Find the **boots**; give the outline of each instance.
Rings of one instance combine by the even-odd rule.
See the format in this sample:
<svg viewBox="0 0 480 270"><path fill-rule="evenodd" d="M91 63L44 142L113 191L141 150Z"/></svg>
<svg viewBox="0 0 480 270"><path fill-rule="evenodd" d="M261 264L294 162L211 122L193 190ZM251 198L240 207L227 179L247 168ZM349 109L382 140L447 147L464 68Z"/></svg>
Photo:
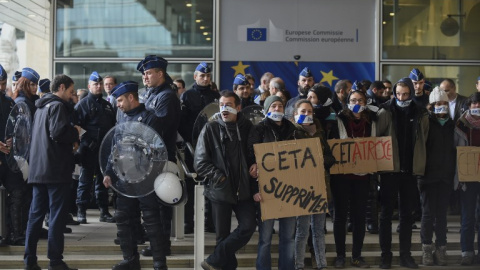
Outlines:
<svg viewBox="0 0 480 270"><path fill-rule="evenodd" d="M100 207L100 216L99 220L100 222L115 223L115 219L109 212L108 207Z"/></svg>
<svg viewBox="0 0 480 270"><path fill-rule="evenodd" d="M423 265L428 266L432 266L434 265L433 256L432 251L433 253L433 245L431 244L422 244L422 250L423 252L422 257L422 261Z"/></svg>
<svg viewBox="0 0 480 270"><path fill-rule="evenodd" d="M78 210L77 211L77 221L81 223L79 224L87 224L86 211L86 206L81 205L77 205Z"/></svg>
<svg viewBox="0 0 480 270"><path fill-rule="evenodd" d="M447 261L446 246L439 246L441 247L436 247L436 249L433 254L434 260L435 263L440 266L445 266L447 265Z"/></svg>
<svg viewBox="0 0 480 270"><path fill-rule="evenodd" d="M16 190L11 193L11 203L10 208L11 226L10 241L10 245L19 246L25 246L25 238L23 229L22 218L22 208L21 191Z"/></svg>
<svg viewBox="0 0 480 270"><path fill-rule="evenodd" d="M112 270L141 270L141 267L138 254L137 254L133 256L125 259L121 261L117 264L112 267Z"/></svg>

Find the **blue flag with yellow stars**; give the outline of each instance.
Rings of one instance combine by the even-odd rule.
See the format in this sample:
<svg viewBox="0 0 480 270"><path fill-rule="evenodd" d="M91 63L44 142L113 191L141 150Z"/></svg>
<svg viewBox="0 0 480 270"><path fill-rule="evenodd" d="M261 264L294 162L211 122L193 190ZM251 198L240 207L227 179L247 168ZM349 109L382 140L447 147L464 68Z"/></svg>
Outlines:
<svg viewBox="0 0 480 270"><path fill-rule="evenodd" d="M310 69L313 75L315 83L321 83L334 91L334 86L339 80L346 79L353 81L367 80L374 81L375 77L375 62L275 62L253 61L221 61L220 66L220 80L219 89L223 90L227 89L232 90L233 85L233 81L236 75L241 74L251 74L255 79L255 89L260 83L261 76L266 72L271 72L276 77L280 77L285 81L286 87L293 97L298 95L297 83L299 74L306 66Z"/></svg>

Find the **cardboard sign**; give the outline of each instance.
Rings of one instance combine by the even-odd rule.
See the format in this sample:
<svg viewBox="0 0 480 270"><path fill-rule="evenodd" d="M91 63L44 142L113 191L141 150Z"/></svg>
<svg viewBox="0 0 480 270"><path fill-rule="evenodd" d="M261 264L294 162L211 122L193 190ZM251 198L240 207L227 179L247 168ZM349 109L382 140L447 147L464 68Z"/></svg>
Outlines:
<svg viewBox="0 0 480 270"><path fill-rule="evenodd" d="M262 220L277 218L316 214L328 211L326 187L325 186L325 175L321 142L318 138L304 139L258 144L254 145L255 153L259 175L258 179L260 192L262 197L261 208Z"/></svg>
<svg viewBox="0 0 480 270"><path fill-rule="evenodd" d="M372 173L380 171L389 171L393 170L393 154L391 136L386 137L374 137L358 138L336 139L328 140L331 149L334 157L336 158L336 163L330 170L330 174L347 174L351 173L360 174Z"/></svg>
<svg viewBox="0 0 480 270"><path fill-rule="evenodd" d="M458 177L460 182L476 182L480 181L480 147L468 146L459 147L457 149L457 159Z"/></svg>

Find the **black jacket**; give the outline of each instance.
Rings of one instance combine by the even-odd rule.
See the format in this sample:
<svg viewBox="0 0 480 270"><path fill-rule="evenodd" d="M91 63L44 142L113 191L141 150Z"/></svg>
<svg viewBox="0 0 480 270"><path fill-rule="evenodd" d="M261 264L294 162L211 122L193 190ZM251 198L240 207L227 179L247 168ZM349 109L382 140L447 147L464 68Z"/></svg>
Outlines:
<svg viewBox="0 0 480 270"><path fill-rule="evenodd" d="M73 147L73 143L77 141L79 135L76 129L71 124L73 109L69 103L64 101L52 93L47 93L41 99L37 100L35 104L38 109L34 120L32 131L32 137L34 141L31 145L29 163L29 170L28 183L48 184L69 183L72 181L72 172L74 168Z"/></svg>
<svg viewBox="0 0 480 270"><path fill-rule="evenodd" d="M0 140L1 142L5 142L5 138L6 126L8 119L10 113L15 104L15 102L9 97L4 94L4 93L0 92ZM0 152L0 158L4 159L5 155L3 152L2 152Z"/></svg>
<svg viewBox="0 0 480 270"><path fill-rule="evenodd" d="M178 131L185 141L189 142L193 142L192 135L194 125L198 114L202 111L204 107L220 98L220 94L209 87L202 87L194 83L193 87L187 91L182 94L180 98L182 107L181 116L181 124Z"/></svg>
<svg viewBox="0 0 480 270"><path fill-rule="evenodd" d="M28 107L30 109L30 113L33 121L35 113L37 109L36 105L35 107L35 103L39 98L39 96L35 95L33 95L30 99L26 97L22 90L18 94L17 98L14 100L16 104L17 103L24 102Z"/></svg>
<svg viewBox="0 0 480 270"><path fill-rule="evenodd" d="M176 148L177 132L180 122L180 117L181 111L180 106L180 102L175 91L171 88L170 83L166 82L159 86L154 88L149 88L145 98L145 108L154 113L160 123L160 128L156 130L163 140L168 150L168 157L170 161L176 162Z"/></svg>
<svg viewBox="0 0 480 270"><path fill-rule="evenodd" d="M442 126L438 121L434 115L429 115L429 129L426 146L427 153L425 175L424 176L423 183L430 184L441 182L453 185L453 181L456 168L456 148L454 144L454 134L455 124L451 118Z"/></svg>
<svg viewBox="0 0 480 270"><path fill-rule="evenodd" d="M78 102L75 108L76 117L75 118L76 123L75 124L83 128L86 132L81 139L80 152L85 151L84 147L96 153L97 152L104 137L109 130L115 125L116 117L114 110L111 104L100 95L95 95L89 92L87 96Z"/></svg>
<svg viewBox="0 0 480 270"><path fill-rule="evenodd" d="M239 201L249 200L253 200L253 192L255 189L256 181L250 177L249 172L250 166L255 163L253 144L257 137L255 129L252 123L239 112L237 115L236 130L235 134L228 130L227 124L220 119L207 123L200 133L196 147L194 159L194 167L199 176L206 178L208 182L205 189L204 195L212 201L235 204ZM226 145L230 143L236 143L238 151L234 152L229 152ZM236 160L238 163L234 166L229 164L229 160ZM237 172L232 172L233 167L239 168ZM219 181L224 178L224 181Z"/></svg>

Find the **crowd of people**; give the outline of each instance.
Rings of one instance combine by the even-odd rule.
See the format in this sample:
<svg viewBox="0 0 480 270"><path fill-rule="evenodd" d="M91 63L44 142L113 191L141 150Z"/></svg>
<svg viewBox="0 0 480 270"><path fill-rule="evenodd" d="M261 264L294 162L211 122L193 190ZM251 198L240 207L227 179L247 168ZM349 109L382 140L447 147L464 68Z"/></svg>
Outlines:
<svg viewBox="0 0 480 270"><path fill-rule="evenodd" d="M326 183L328 198L329 214L332 218L336 257L333 262L327 262L325 254L326 213L293 217L279 218L279 269L305 269L305 251L309 245L313 264L320 269L332 265L336 268L344 268L347 261L354 267L370 268L361 254L366 231L379 235L381 254L380 268L389 269L392 265L392 220L398 215L399 265L409 268L419 268L411 254L412 232L417 218L421 221L422 265L447 265L447 209L461 209L461 265L480 263L480 254L475 255L475 230L479 230L476 213L479 209L480 182L459 182L456 170L456 146L480 146L480 92L475 93L468 97L457 94L455 82L447 78L434 88L418 68L394 84L389 81L359 81L339 80L333 90L315 81L312 71L306 66L298 75L298 95L292 98L282 79L268 72L262 75L256 89L255 75L239 74L234 78L232 90L218 91L212 80L212 67L203 61L195 68L193 86L186 91L185 81L180 78L173 80L167 73L168 61L158 56L148 56L137 65L145 90L141 90L135 81L118 82L114 76L93 72L88 79L88 89L75 89L73 80L66 75L56 75L53 80L43 79L30 67L13 74L11 91L7 91L7 74L0 65L0 179L8 194L8 234L0 237L0 245L25 245L25 270L37 270L37 244L40 238L48 239L49 270L72 270L63 260L64 234L69 232L67 225L85 224L93 187L101 222L115 223L117 227L117 243L121 247L123 260L113 266L114 270L141 269L139 255L151 256L155 270L167 269L166 255L170 255L172 207L161 203L155 193L137 199L114 193L114 216L109 213L109 189L117 176L113 170L101 171L98 157L101 142L111 127L131 121L140 122L154 129L163 139L171 162L177 162L177 148L189 143L195 146L195 151L185 151L185 163L205 181L205 231L216 233L216 247L201 265L204 269L237 269L236 252L248 243L258 226L259 236L256 269L272 269L271 245L275 219L263 220L260 209L263 197L257 181L258 175L257 162L253 148L254 144L316 137L321 141L326 179L315 179ZM329 169L336 161L326 140L391 136L394 170L369 174L330 174ZM7 159L12 149L12 138L5 137L5 129L11 109L18 103L23 103L31 110L31 135L36 141L30 147L28 178L8 166ZM185 234L194 234L194 179L186 179ZM204 108L212 102L218 102L219 109L218 118L207 123L197 135L194 128L197 117ZM262 106L264 119L255 125L241 111L251 106ZM348 230L352 232L353 245L351 255L347 257L346 240ZM233 211L239 224L232 232L231 224ZM138 246L147 239L150 246L139 252ZM73 181L75 166L81 166L77 181ZM42 228L43 221L48 225L48 231ZM476 87L480 91L480 76Z"/></svg>

